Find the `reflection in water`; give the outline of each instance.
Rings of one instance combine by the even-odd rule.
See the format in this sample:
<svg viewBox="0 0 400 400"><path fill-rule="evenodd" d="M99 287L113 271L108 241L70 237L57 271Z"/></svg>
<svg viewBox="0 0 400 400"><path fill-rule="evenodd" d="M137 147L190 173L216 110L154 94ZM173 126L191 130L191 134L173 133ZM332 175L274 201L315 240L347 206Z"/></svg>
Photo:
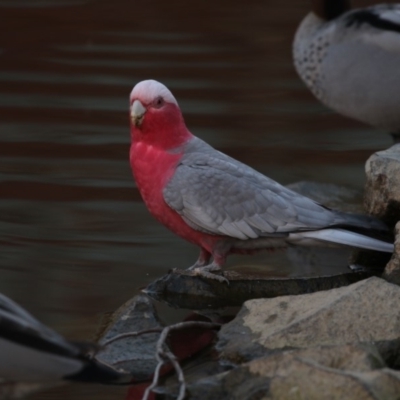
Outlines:
<svg viewBox="0 0 400 400"><path fill-rule="evenodd" d="M114 309L144 286L173 267L188 267L197 256L197 249L173 235L151 218L141 201L132 179L129 164L128 96L133 85L140 80L154 78L166 84L177 97L190 129L209 143L283 183L305 180L336 183L361 190L364 182L364 161L372 152L390 146L390 138L354 122L335 115L319 105L302 85L293 68L291 60L291 40L297 25L307 10L305 0L291 0L291 5L257 1L221 3L200 2L189 5L181 2L142 2L140 6L130 0L105 1L14 0L0 2L4 35L0 36L0 154L2 159L0 174L0 240L2 259L0 266L0 291L12 297L48 324L71 338L89 338L98 325L100 314ZM332 253L291 252L263 253L250 257L230 257L228 267L262 269L274 274L322 273L336 269ZM88 387L71 387L39 395L35 398L123 399L123 390ZM345 268L346 252L334 252ZM309 266L296 269L300 259Z"/></svg>
<svg viewBox="0 0 400 400"><path fill-rule="evenodd" d="M172 54L184 54L184 55L200 53L209 55L215 52L223 51L227 51L230 49L218 49L214 47L198 46L194 47L189 45L170 45L166 44L160 45L133 45L129 46L125 45L96 45L91 43L83 46L56 46L55 48L58 50L70 52L97 53L119 53L142 54L152 54L157 53L162 55L163 53Z"/></svg>
<svg viewBox="0 0 400 400"><path fill-rule="evenodd" d="M0 7L11 8L31 8L54 7L62 7L74 5L79 5L89 3L90 0L65 0L67 1L59 0L11 0L13 1L7 0L0 0Z"/></svg>

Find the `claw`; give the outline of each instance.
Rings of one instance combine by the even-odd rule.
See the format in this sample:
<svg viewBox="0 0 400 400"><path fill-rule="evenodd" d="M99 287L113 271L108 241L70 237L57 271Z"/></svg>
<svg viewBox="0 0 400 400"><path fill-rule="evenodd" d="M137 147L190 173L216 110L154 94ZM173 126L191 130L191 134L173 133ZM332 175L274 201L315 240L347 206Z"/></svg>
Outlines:
<svg viewBox="0 0 400 400"><path fill-rule="evenodd" d="M217 263L213 262L209 264L204 266L198 266L194 268L193 267L189 268L195 273L195 275L203 277L209 279L218 280L219 282L223 282L228 284L229 286L229 280L222 276L217 274L211 273L214 272L221 271L221 268Z"/></svg>
<svg viewBox="0 0 400 400"><path fill-rule="evenodd" d="M192 271L199 269L204 267L204 265L203 265L197 261L195 261L197 262L188 268L187 269L187 270Z"/></svg>
<svg viewBox="0 0 400 400"><path fill-rule="evenodd" d="M229 280L223 276L222 275L218 275L211 272L209 272L203 267L201 268L195 268L193 271L197 277L198 276L203 277L203 278L216 280L222 283L227 283L225 284L229 285Z"/></svg>

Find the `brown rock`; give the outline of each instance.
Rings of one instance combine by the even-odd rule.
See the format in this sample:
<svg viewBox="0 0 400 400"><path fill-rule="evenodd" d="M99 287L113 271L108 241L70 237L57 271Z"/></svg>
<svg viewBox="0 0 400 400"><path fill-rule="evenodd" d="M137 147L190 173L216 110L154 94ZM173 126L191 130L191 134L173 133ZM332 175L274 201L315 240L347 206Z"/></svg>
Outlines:
<svg viewBox="0 0 400 400"><path fill-rule="evenodd" d="M271 379L267 399L276 400L302 399L313 400L322 399L343 400L393 400L397 399L400 388L400 372L388 369L384 369L360 372L331 367L321 364L308 355L289 352L278 355L271 360L255 360L248 365L251 374L261 374ZM335 357L335 351L331 351L332 361ZM324 353L323 348L317 351Z"/></svg>
<svg viewBox="0 0 400 400"><path fill-rule="evenodd" d="M272 299L262 299L250 300L245 303L236 318L221 329L217 346L222 358L237 363L248 361L260 356L281 350L312 347L324 345L339 345L348 343L375 342L380 353L389 365L400 365L398 358L400 343L400 315L397 308L400 303L400 288L379 278L371 278L346 287L297 296L285 296Z"/></svg>
<svg viewBox="0 0 400 400"><path fill-rule="evenodd" d="M395 248L394 252L391 259L387 265L382 276L385 279L390 282L400 285L400 222L397 222L395 229L396 239L394 244Z"/></svg>
<svg viewBox="0 0 400 400"><path fill-rule="evenodd" d="M274 400L301 399L314 400L327 399L336 400L397 400L400 387L400 373L385 367L373 345L364 346L360 344L329 347L317 347L306 349L300 349L277 353L254 360L228 372L223 373L211 378L204 379L189 385L189 399L194 400L200 399L239 400L265 399Z"/></svg>
<svg viewBox="0 0 400 400"><path fill-rule="evenodd" d="M365 166L367 178L364 201L367 212L385 220L389 225L393 226L400 218L400 144L396 144L388 149L373 154L367 161Z"/></svg>

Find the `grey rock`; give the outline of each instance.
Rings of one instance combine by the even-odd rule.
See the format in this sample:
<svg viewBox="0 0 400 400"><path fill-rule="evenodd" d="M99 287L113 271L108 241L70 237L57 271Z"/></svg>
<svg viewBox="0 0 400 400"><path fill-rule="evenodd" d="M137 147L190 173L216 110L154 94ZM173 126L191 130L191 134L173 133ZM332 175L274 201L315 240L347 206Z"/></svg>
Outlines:
<svg viewBox="0 0 400 400"><path fill-rule="evenodd" d="M279 351L297 348L305 348L326 345L338 345L363 342L374 342L385 361L391 366L399 366L400 334L400 315L398 309L400 298L400 287L387 282L382 279L373 277L346 287L304 295L286 296L270 299L262 299L250 300L245 303L236 318L222 328L219 334L219 341L217 345L221 358L230 362L239 363L249 361L257 357Z"/></svg>
<svg viewBox="0 0 400 400"><path fill-rule="evenodd" d="M241 366L233 370L195 382L188 387L189 396L191 400L206 400L211 399L228 400L243 400L264 399L277 400L296 399L318 400L322 399L343 400L397 400L400 387L400 372L386 368L376 349L373 345L365 345L357 344L328 347L318 347L281 352L262 357Z"/></svg>
<svg viewBox="0 0 400 400"><path fill-rule="evenodd" d="M367 212L384 220L393 226L400 218L400 144L396 144L388 149L373 154L367 161L365 166L367 178L364 201Z"/></svg>
<svg viewBox="0 0 400 400"><path fill-rule="evenodd" d="M396 240L394 244L395 250L393 254L391 259L386 266L386 267L382 276L385 279L390 282L400 285L400 222L398 222L395 227Z"/></svg>
<svg viewBox="0 0 400 400"><path fill-rule="evenodd" d="M133 337L122 338L111 343L95 356L100 360L117 368L121 368L132 374L137 380L148 379L151 377L157 364L155 357L156 351L156 344L160 334L158 333L151 333ZM123 333L134 332L156 328L163 328L157 317L156 311L153 304L148 296L144 295L138 295L127 302L111 315L106 327L100 335L99 342L100 345L112 338Z"/></svg>

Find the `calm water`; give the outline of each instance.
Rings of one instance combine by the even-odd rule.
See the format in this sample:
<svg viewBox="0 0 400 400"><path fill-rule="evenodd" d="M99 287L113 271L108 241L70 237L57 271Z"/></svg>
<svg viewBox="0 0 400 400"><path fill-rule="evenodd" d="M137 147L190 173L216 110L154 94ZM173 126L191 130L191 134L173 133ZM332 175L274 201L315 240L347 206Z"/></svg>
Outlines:
<svg viewBox="0 0 400 400"><path fill-rule="evenodd" d="M90 338L97 326L102 313L113 310L147 284L171 268L191 266L197 256L197 249L177 238L151 218L141 201L132 178L128 161L129 142L128 97L133 85L143 79L154 78L166 84L176 96L192 131L213 145L285 184L302 180L333 183L361 190L364 183L364 163L370 154L391 144L390 138L360 124L335 115L318 104L296 76L291 60L291 41L298 22L307 11L308 0L292 0L284 2L235 0L191 3L186 1L78 0L0 0L2 23L0 39L0 239L0 291L14 298L45 322L71 338L81 339ZM77 385L37 395L35 399L122 399L124 391L120 389ZM232 257L227 267L238 268L266 265L276 276L302 272L290 266L290 256L282 252L279 256Z"/></svg>

